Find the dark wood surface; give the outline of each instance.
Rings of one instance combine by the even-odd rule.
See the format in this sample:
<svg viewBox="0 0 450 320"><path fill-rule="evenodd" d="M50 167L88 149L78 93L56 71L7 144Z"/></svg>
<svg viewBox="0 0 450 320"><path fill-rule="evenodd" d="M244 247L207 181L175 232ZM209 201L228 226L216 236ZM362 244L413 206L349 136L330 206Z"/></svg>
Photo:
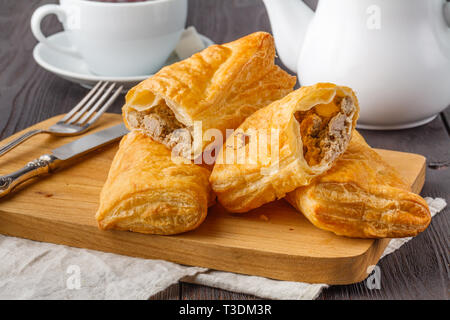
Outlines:
<svg viewBox="0 0 450 320"><path fill-rule="evenodd" d="M32 50L36 43L29 26L30 17L33 11L43 4L57 1L0 0L0 138L4 138L35 123L55 115L67 112L85 95L86 90L78 85L61 79L39 67L32 58ZM381 290L368 290L364 282L346 286L334 286L326 290L320 295L319 299L448 299L450 284L449 233L450 225L449 208L435 217L427 230L393 254L380 261L381 275ZM449 108L428 125L408 130L383 132L361 131L371 145L375 147L424 154L427 158L427 179L422 195L445 198L449 203L450 183L450 142L449 135L450 112ZM188 25L194 25L199 31L218 43L226 42L258 30L271 31L265 8L260 0L189 0L189 12ZM255 297L186 283L177 283L151 299L255 299ZM48 35L62 29L55 17L47 17L43 23L43 28ZM119 113L122 101L118 101L110 111ZM306 1L314 8L316 0Z"/></svg>

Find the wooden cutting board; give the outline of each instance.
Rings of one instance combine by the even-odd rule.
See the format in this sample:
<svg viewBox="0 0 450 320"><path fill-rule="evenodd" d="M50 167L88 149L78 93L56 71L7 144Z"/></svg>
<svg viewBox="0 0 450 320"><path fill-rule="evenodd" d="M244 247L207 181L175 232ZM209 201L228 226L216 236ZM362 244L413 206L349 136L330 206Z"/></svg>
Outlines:
<svg viewBox="0 0 450 320"><path fill-rule="evenodd" d="M176 236L158 236L119 231L98 231L94 216L98 206L99 193L107 176L110 164L118 147L118 143L90 154L70 167L27 184L19 191L0 200L0 233L23 238L144 258L162 259L186 265L199 266L220 270L284 280L334 284L347 284L361 281L367 277L368 267L376 263L390 240L368 240L344 238L316 228L282 199L244 215L230 214L218 205L210 208L207 219L197 230ZM79 137L63 138L41 135L32 138L9 153L0 158L0 175L15 171L31 160ZM420 192L425 180L425 158L421 155L382 150L377 150L387 162L396 167L411 185L414 192ZM120 115L106 114L92 132L119 123L121 119ZM57 121L57 116L32 127L45 128ZM0 142L0 146L15 137Z"/></svg>

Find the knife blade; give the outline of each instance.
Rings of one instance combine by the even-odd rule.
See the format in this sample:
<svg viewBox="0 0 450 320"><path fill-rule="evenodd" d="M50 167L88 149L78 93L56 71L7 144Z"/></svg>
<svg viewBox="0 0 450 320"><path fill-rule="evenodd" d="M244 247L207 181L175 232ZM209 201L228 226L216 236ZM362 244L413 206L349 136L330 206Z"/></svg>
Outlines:
<svg viewBox="0 0 450 320"><path fill-rule="evenodd" d="M99 148L117 140L127 133L128 131L123 123L109 128L86 136L67 144L53 150L52 151L53 156L54 156L60 160L68 160L74 157L80 156L91 151Z"/></svg>
<svg viewBox="0 0 450 320"><path fill-rule="evenodd" d="M30 162L21 169L13 173L4 176L0 176L0 198L5 196L11 192L19 185L30 179L53 171L62 165L83 155L107 145L118 140L128 132L124 124L120 124L91 134L52 150L50 154L45 154Z"/></svg>

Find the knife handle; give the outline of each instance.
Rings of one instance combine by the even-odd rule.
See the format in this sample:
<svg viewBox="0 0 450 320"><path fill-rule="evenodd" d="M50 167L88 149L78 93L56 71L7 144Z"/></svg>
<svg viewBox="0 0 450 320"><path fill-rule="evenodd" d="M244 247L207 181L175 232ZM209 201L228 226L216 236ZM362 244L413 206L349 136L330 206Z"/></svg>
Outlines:
<svg viewBox="0 0 450 320"><path fill-rule="evenodd" d="M51 172L51 170L56 168L60 160L55 157L51 155L46 154L30 162L25 166L21 169L13 173L4 176L0 176L0 198L5 196L9 194L16 187L26 181L32 178Z"/></svg>

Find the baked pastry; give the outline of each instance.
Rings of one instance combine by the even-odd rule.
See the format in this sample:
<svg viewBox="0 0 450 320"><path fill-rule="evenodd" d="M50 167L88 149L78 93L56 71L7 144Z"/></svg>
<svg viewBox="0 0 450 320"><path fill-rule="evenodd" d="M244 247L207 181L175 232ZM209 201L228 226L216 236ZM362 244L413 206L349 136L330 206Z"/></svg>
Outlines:
<svg viewBox="0 0 450 320"><path fill-rule="evenodd" d="M146 233L165 235L170 235L192 230L201 224L207 215L207 208L214 203L214 197L208 181L210 171L202 167L189 163L184 163L178 159L171 159L171 153L169 149L138 132L132 132L125 136L120 143L120 147L112 163L108 177L100 196L100 206L96 214L96 218L100 229L115 229Z"/></svg>
<svg viewBox="0 0 450 320"><path fill-rule="evenodd" d="M274 64L275 50L273 36L264 32L257 32L230 43L222 45L213 45L185 60L163 68L156 74L133 88L128 92L123 110L124 121L130 130L138 130L173 150L175 154L182 155L188 158L197 158L211 141L202 139L205 131L212 128L218 129L224 137L227 129L235 129L252 113L291 92L296 82L296 77L291 76ZM196 135L194 127L195 123L202 126ZM199 139L199 143L195 143L195 139Z"/></svg>
<svg viewBox="0 0 450 320"><path fill-rule="evenodd" d="M359 113L359 108L357 98L351 89L327 83L321 83L308 87L304 87L291 93L284 98L254 113L228 138L217 158L210 180L213 189L218 196L219 201L229 212L246 212L283 196L301 186L308 185L313 178L327 171L347 148Z"/></svg>
<svg viewBox="0 0 450 320"><path fill-rule="evenodd" d="M317 178L308 186L299 188L287 195L286 199L309 219L315 226L342 236L365 238L393 238L414 236L426 229L432 219L425 199L411 192L409 187L394 169L384 162L378 154L370 148L361 136L356 131L348 148L344 154L328 172Z"/></svg>

